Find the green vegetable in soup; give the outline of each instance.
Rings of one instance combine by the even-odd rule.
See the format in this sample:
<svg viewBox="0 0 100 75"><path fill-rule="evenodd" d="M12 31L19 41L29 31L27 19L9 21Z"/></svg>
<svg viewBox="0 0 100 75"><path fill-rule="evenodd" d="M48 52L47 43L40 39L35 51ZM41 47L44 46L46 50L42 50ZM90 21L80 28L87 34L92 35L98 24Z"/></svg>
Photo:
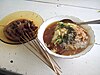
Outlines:
<svg viewBox="0 0 100 75"><path fill-rule="evenodd" d="M58 44L60 44L64 42L67 43L71 43L71 40L72 42L75 38L76 34L74 28L73 30L73 26L71 26L71 23L67 23L59 22L57 23L58 25L55 30L54 37L53 35L52 41L55 45Z"/></svg>

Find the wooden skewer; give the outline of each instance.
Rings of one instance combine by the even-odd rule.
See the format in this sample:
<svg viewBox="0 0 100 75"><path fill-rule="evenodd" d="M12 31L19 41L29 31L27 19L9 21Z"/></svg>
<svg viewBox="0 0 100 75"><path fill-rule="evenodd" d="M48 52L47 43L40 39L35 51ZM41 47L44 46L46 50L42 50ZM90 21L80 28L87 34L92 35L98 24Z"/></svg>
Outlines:
<svg viewBox="0 0 100 75"><path fill-rule="evenodd" d="M34 47L34 45L31 45L28 39L25 35L24 38L21 37L26 42L27 42L30 46L36 50L38 49ZM30 48L27 47L26 45L23 46L27 47L27 49L29 49L29 50L33 53L33 51L32 50L30 50ZM54 70L52 66L52 70ZM37 54L34 55L38 56ZM52 65L50 65L50 63L49 64L51 67ZM42 55L42 57L45 57ZM45 59L46 61L47 59ZM25 39L24 38L25 38ZM43 62L44 62L44 61Z"/></svg>
<svg viewBox="0 0 100 75"><path fill-rule="evenodd" d="M45 59L46 59L49 64L51 64L49 60L48 59L47 55L46 54L42 49L41 47L35 39L35 44L36 42L39 49L41 54L42 53L43 54Z"/></svg>
<svg viewBox="0 0 100 75"><path fill-rule="evenodd" d="M25 37L24 35L25 39L21 37L25 42L26 42L33 48L38 52L38 48L33 45L32 45L28 39L27 37L26 39L26 35ZM43 56L43 55L42 54L42 56Z"/></svg>
<svg viewBox="0 0 100 75"><path fill-rule="evenodd" d="M59 68L60 70L61 68L60 67L52 57L50 55L51 58L54 62ZM40 44L42 44L42 46L45 50L46 52L46 49L43 45L39 40L38 38L37 38Z"/></svg>
<svg viewBox="0 0 100 75"><path fill-rule="evenodd" d="M34 42L33 39L31 42L34 44L29 46L31 46L37 50L40 50L38 52L43 56L46 61L50 64L50 62L49 62L47 57L43 51L42 51L40 46L34 38ZM29 38L30 39L31 39L28 35L27 33L26 33ZM35 45L35 46L34 47L34 45Z"/></svg>
<svg viewBox="0 0 100 75"><path fill-rule="evenodd" d="M53 68L52 68L57 75L59 74L56 68L50 58L49 56L49 59L51 63ZM31 50L28 48L32 53L33 53L32 50ZM29 45L33 47L33 46L29 44ZM29 42L28 41L28 43L29 43ZM36 55L36 54L35 53L35 55ZM44 61L43 60L43 62L44 62ZM49 65L49 67L50 67L50 66Z"/></svg>
<svg viewBox="0 0 100 75"><path fill-rule="evenodd" d="M46 53L46 50L44 46L43 46L39 40L40 39L35 38L37 39L32 40L32 36L27 33L22 31L23 35L22 34L23 37L20 36L23 41L26 42L28 42L26 43L30 45L30 48L31 46L34 50L35 48L35 52L33 51L21 41L20 42L29 50L34 54L48 66L58 75L60 75L59 71L60 72L61 72L60 68L61 69L57 63L55 61L48 53L47 51ZM30 27L30 31L31 30L33 34L34 35L33 31L31 29ZM33 41L30 41L31 40ZM42 45L42 46L41 47L41 45Z"/></svg>
<svg viewBox="0 0 100 75"><path fill-rule="evenodd" d="M43 50L43 53L44 51L47 57L47 59L50 59L48 60L52 63L51 64L53 67L56 73L58 73L57 69L61 72L60 68L58 67L59 66L54 64L55 61L53 61L48 53L48 52L45 51L40 44L38 39L36 38L38 44L37 45L42 48L39 48Z"/></svg>
<svg viewBox="0 0 100 75"><path fill-rule="evenodd" d="M51 59L48 57L47 52L45 52L43 50L40 45L38 44L42 52L44 52L45 57L45 55L49 62L52 66L55 72L56 72L56 69L55 68L56 66L52 63L52 61L50 61ZM55 67L54 66L55 66Z"/></svg>
<svg viewBox="0 0 100 75"><path fill-rule="evenodd" d="M27 46L21 41L19 42L23 44L23 46L24 46L35 55L43 62L52 69L53 69L51 65L46 62L47 61L43 59L45 58L40 57L42 56L34 52Z"/></svg>
<svg viewBox="0 0 100 75"><path fill-rule="evenodd" d="M51 59L54 65L57 65L55 67L61 72L63 72L59 69L61 69L57 63L55 61L48 53L49 52L46 52L43 48L43 47L40 48L45 51L42 52L45 52L49 59L50 58ZM36 37L36 41L37 39L38 44L40 44L38 39Z"/></svg>
<svg viewBox="0 0 100 75"><path fill-rule="evenodd" d="M40 43L43 45L39 40L37 37L34 44L37 43L38 47L40 47L40 51L43 52L44 54L47 57L47 55L46 52L43 51L44 49L41 47ZM59 69L61 69L58 64L55 61L52 57L50 57L54 62L57 66ZM31 30L31 32L33 32L32 29L29 27L30 30ZM27 35L28 37L31 38ZM61 70L59 70L61 72ZM41 51L42 48L42 51ZM45 51L46 51L46 48ZM33 34L34 35L34 34ZM32 37L32 36L31 36ZM33 42L33 41L32 41ZM44 47L44 46L43 47ZM47 58L48 59L48 58Z"/></svg>

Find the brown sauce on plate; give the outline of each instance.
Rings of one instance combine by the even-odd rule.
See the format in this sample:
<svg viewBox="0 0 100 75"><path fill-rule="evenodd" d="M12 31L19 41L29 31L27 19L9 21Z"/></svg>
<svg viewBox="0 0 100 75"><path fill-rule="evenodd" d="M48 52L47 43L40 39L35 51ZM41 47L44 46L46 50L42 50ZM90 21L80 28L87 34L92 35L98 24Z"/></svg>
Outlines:
<svg viewBox="0 0 100 75"><path fill-rule="evenodd" d="M31 39L30 40L34 39L36 37L35 32L37 32L37 29L38 27L34 25L32 21L25 19L17 19L19 20L15 20L11 22L5 27L3 31L4 31L4 33L7 38L8 39L15 42L24 41L22 38L26 38L23 36L28 36L25 34L28 34Z"/></svg>

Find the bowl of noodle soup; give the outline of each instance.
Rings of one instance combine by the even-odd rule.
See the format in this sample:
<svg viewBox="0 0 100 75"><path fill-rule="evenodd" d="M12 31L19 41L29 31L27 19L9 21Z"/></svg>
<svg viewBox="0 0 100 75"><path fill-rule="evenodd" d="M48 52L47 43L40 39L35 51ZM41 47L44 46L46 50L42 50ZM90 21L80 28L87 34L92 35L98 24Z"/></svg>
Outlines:
<svg viewBox="0 0 100 75"><path fill-rule="evenodd" d="M83 21L78 18L77 18L73 16L69 16L65 15L66 16L57 16L49 19L44 22L40 27L38 31L38 38L45 48L48 53L54 56L64 58L73 58L78 57L85 54L90 51L94 44L95 40L94 32L93 32L92 28L88 25L87 24L83 25L79 25L76 23L83 22Z"/></svg>

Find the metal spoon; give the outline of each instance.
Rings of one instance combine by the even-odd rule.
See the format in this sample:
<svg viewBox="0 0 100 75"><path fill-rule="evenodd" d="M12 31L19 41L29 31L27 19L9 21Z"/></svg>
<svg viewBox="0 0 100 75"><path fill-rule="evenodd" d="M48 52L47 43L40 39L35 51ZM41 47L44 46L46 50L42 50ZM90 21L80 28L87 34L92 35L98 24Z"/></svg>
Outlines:
<svg viewBox="0 0 100 75"><path fill-rule="evenodd" d="M69 19L64 19L59 22L70 23L75 23L79 25L92 24L100 24L100 20L95 20L83 22L75 22Z"/></svg>
<svg viewBox="0 0 100 75"><path fill-rule="evenodd" d="M91 20L93 21L89 21L77 23L78 24L80 25L85 24L100 24L100 20Z"/></svg>

